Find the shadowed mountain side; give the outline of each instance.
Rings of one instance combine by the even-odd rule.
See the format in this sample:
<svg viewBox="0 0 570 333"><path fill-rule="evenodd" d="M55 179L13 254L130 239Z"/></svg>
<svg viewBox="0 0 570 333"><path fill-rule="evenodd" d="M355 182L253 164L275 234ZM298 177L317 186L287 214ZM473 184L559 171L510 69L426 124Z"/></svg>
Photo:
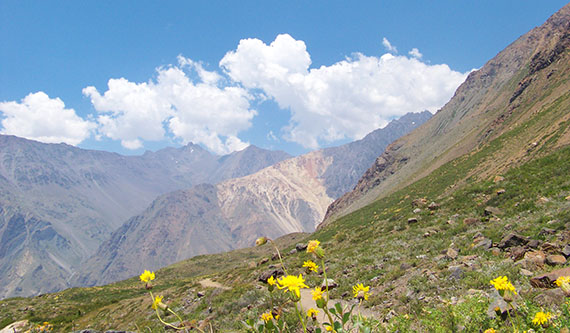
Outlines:
<svg viewBox="0 0 570 333"><path fill-rule="evenodd" d="M363 139L344 146L317 151L283 161L248 176L228 180L217 184L213 195L209 186L201 186L191 189L192 196L183 195L186 191L171 193L156 201L141 215L130 220L127 227L122 227L113 234L111 241L104 243L97 253L82 266L83 275L76 281L80 285L87 285L107 283L139 274L142 264L154 269L203 253L210 253L250 246L258 236L278 237L287 233L303 231L311 232L322 219L328 206L334 199L329 193L337 193L344 188L351 188L358 177L374 160L378 153L383 150L390 140L411 130L429 118L430 112L409 114L370 134ZM140 246L156 236L159 240L156 246L161 246L163 240L168 239L168 254L158 256L153 252L141 251ZM217 237L215 242L206 237L202 240L189 243L182 240L191 236L174 234L180 232L193 232L197 234L199 229L207 230L215 228ZM176 212L186 212L196 207L202 207L203 215L209 217L212 227L206 224L203 216L177 215ZM162 234L149 234L147 230L160 230ZM238 154L226 158L240 159ZM180 241L171 243L174 238ZM201 198L210 198L207 202ZM334 186L333 191L327 186ZM162 249L156 251L163 253ZM213 201L215 197L217 205Z"/></svg>
<svg viewBox="0 0 570 333"><path fill-rule="evenodd" d="M144 210L158 195L204 182L217 182L232 174L245 175L291 156L283 152L272 152L253 147L231 154L225 159L211 154L199 146L191 144L180 148L167 148L154 152L147 152L141 156L123 156L119 154L81 149L64 144L46 144L11 136L0 135L0 209L4 212L0 219L0 239L19 241L6 248L0 259L1 272L0 285L5 286L0 291L0 297L26 295L56 290L66 286L67 280L71 278L80 263L95 253L99 245L128 218ZM41 221L49 226L53 234L38 241L34 239L36 232L44 234L43 227L33 221ZM247 156L247 160L238 159L234 156ZM43 273L31 277L37 269Z"/></svg>
<svg viewBox="0 0 570 333"><path fill-rule="evenodd" d="M511 142L479 166L477 177L485 177L530 158L527 153L530 148L539 150L542 146L549 143L549 138L556 133L564 138L567 134L567 121L569 114L568 86L570 31L570 5L566 5L543 24L521 37L484 65L480 70L474 71L458 89L452 99L426 123L421 127L391 144L359 181L355 189L338 199L329 207L324 223L352 212L408 184L425 176L443 164L467 153L474 151L483 144L514 128L520 122L538 115L552 119L539 126L531 127L519 134L519 140Z"/></svg>

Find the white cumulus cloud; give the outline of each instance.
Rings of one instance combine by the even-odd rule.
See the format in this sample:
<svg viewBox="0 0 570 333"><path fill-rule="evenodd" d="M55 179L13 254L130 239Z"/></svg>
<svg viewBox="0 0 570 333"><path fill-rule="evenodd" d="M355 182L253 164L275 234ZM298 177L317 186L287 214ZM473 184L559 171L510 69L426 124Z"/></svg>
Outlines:
<svg viewBox="0 0 570 333"><path fill-rule="evenodd" d="M90 98L94 107L98 111L99 134L117 140L121 140L121 144L127 149L136 149L143 146L143 141L160 141L170 134L184 143L191 142L200 143L216 153L223 154L245 148L248 144L240 140L237 135L251 126L251 120L256 114L255 110L250 109L250 102L252 98L246 89L239 87L222 85L222 76L218 73L205 70L201 64L180 56L178 66L170 66L157 69L157 78L148 82L134 83L123 78L109 80L107 92L100 94L95 87L85 87L82 92ZM197 73L198 80L191 79L191 73Z"/></svg>
<svg viewBox="0 0 570 333"><path fill-rule="evenodd" d="M415 57L397 56L388 53L380 57L367 56L358 54L329 66L310 69L311 59L304 42L296 40L288 35L279 35L272 43L268 45L257 39L242 40L235 51L229 51L219 63L229 77L249 88L260 89L271 98L275 100L281 108L291 110L290 124L285 128L285 139L296 142L308 148L317 148L324 142L332 142L344 138L358 139L373 130L386 125L389 120L409 112L428 110L435 112L451 98L455 90L464 80L467 74L453 71L446 65L427 65ZM385 43L395 50L385 38Z"/></svg>
<svg viewBox="0 0 570 333"><path fill-rule="evenodd" d="M90 136L92 131L96 125L89 121L85 120L78 116L73 109L65 108L64 102L59 98L51 98L45 93L41 91L35 93L31 93L22 99L20 103L15 101L5 102L0 102L0 118L4 117L1 122L2 128L0 133L22 137L47 143L66 143L72 145L77 145Z"/></svg>

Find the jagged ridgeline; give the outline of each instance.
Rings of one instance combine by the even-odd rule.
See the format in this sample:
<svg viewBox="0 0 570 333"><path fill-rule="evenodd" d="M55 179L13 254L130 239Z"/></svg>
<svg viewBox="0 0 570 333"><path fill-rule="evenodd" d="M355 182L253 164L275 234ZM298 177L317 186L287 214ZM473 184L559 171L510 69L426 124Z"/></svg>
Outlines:
<svg viewBox="0 0 570 333"><path fill-rule="evenodd" d="M302 264L312 256L301 250L308 240L319 239L326 256L327 275L338 285L330 294L331 299L354 302L353 287L361 283L370 287L370 295L363 305L378 322L377 331L425 332L462 330L472 332L494 328L498 331L529 330L557 331L570 324L570 318L564 292L552 282L561 276L570 275L565 262L570 254L570 143L570 5L566 5L541 26L525 34L477 71L472 73L445 107L423 125L390 145L358 182L355 189L330 206L324 222L314 234L291 234L275 241L290 275L304 274L306 285L312 288L322 284L323 276L318 273L306 274ZM273 306L266 284L258 280L279 274L279 263L271 246L265 246L196 257L156 271L153 293L164 296L163 301L189 322L219 331L242 331L241 320L258 319ZM63 332L79 328L139 330L146 326L153 330L164 329L150 308L152 301L137 277L100 287L72 289L29 299L10 299L1 302L0 322L3 326L17 320L48 321ZM289 327L300 327L293 308L282 314ZM512 287L518 294L505 298L505 289ZM150 251L158 248L156 243L147 245ZM496 277L508 276L508 283Z"/></svg>

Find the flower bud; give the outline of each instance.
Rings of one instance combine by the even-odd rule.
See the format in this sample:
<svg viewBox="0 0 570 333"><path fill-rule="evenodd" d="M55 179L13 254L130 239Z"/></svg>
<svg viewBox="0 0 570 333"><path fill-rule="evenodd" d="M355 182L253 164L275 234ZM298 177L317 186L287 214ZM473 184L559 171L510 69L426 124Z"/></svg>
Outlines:
<svg viewBox="0 0 570 333"><path fill-rule="evenodd" d="M268 240L266 237L260 237L255 241L255 245L258 246L260 246L266 244Z"/></svg>

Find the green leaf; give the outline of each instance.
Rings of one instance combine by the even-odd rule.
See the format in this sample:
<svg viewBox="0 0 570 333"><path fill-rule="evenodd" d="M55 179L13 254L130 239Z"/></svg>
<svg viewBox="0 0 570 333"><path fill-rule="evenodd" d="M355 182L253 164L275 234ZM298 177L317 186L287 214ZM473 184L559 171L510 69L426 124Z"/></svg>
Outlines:
<svg viewBox="0 0 570 333"><path fill-rule="evenodd" d="M343 311L342 307L340 303L335 303L335 307L338 313L341 314L343 313Z"/></svg>
<svg viewBox="0 0 570 333"><path fill-rule="evenodd" d="M345 324L349 321L350 317L350 312L346 312L348 313L344 313L342 320L342 324L344 325Z"/></svg>
<svg viewBox="0 0 570 333"><path fill-rule="evenodd" d="M329 312L333 314L336 314L336 312L334 308L329 308Z"/></svg>

